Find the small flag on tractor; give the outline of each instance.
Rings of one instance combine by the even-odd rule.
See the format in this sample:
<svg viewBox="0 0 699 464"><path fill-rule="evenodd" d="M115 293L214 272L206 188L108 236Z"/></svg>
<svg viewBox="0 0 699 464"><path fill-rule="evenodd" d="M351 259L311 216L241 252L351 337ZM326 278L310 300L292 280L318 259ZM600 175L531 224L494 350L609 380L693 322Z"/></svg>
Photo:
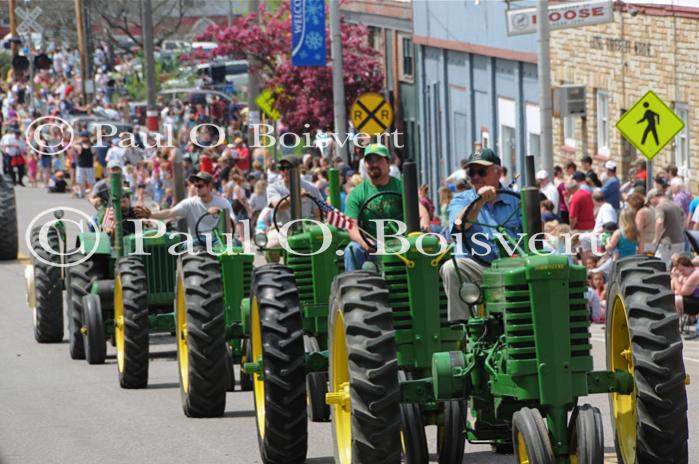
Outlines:
<svg viewBox="0 0 699 464"><path fill-rule="evenodd" d="M330 205L321 202L323 211L326 216L326 223L335 227L339 229L343 229L348 230L354 228L354 220L350 218L343 213L339 210Z"/></svg>
<svg viewBox="0 0 699 464"><path fill-rule="evenodd" d="M111 206L106 209L102 222L101 227L102 230L113 230L115 223L115 219L114 210Z"/></svg>

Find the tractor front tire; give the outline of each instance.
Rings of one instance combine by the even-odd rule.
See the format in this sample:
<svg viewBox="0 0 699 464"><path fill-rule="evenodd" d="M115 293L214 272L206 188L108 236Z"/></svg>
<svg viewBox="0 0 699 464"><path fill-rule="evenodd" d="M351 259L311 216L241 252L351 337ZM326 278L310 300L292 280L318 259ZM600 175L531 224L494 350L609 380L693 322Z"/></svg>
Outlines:
<svg viewBox="0 0 699 464"><path fill-rule="evenodd" d="M261 361L262 377L254 373L254 394L259 446L263 462L267 464L292 464L305 462L308 438L306 391L305 357L303 339L303 322L295 279L291 270L285 266L269 264L254 269L251 302L251 328L252 362Z"/></svg>
<svg viewBox="0 0 699 464"><path fill-rule="evenodd" d="M330 301L330 360L328 401L331 405L336 462L341 464L374 463L397 464L401 459L401 425L400 398L395 340L387 286L383 278L372 272L354 271L336 276L332 285Z"/></svg>
<svg viewBox="0 0 699 464"><path fill-rule="evenodd" d="M306 375L306 383L308 410L308 418L313 422L328 422L330 419L330 411L329 407L325 401L325 397L327 392L327 383L328 379L327 372L311 372ZM304 348L306 353L315 352L320 351L319 345L315 337L304 335Z"/></svg>
<svg viewBox="0 0 699 464"><path fill-rule="evenodd" d="M225 410L226 393L229 376L226 371L226 365L229 361L226 350L223 290L221 279L220 265L216 257L204 253L183 255L178 266L176 297L177 345L181 400L185 416L198 418L222 416Z"/></svg>
<svg viewBox="0 0 699 464"><path fill-rule="evenodd" d="M243 367L246 362L254 361L251 357L252 349L251 342L249 338L248 338L243 341L243 356L241 357L240 374L240 391L253 391L253 377L250 375L243 372Z"/></svg>
<svg viewBox="0 0 699 464"><path fill-rule="evenodd" d="M575 408L574 412L571 417L569 427L569 446L572 463L574 456L577 464L603 464L604 460L604 442L602 416L599 409L588 404L584 404Z"/></svg>
<svg viewBox="0 0 699 464"><path fill-rule="evenodd" d="M633 393L626 395L614 393L609 395L616 450L620 464L688 464L688 436L686 380L678 318L666 263L656 258L638 256L622 259L615 263L611 273L607 304L606 347L608 371L620 370L632 375Z"/></svg>
<svg viewBox="0 0 699 464"><path fill-rule="evenodd" d="M18 226L16 210L16 202L14 188L12 184L4 174L0 172L0 260L13 260L17 259L19 241L18 240Z"/></svg>
<svg viewBox="0 0 699 464"><path fill-rule="evenodd" d="M82 334L86 361L90 364L104 364L106 356L106 349L105 330L100 299L98 295L90 293L84 296L82 302L82 321L84 325L81 330Z"/></svg>
<svg viewBox="0 0 699 464"><path fill-rule="evenodd" d="M419 404L411 403L401 403L400 407L401 417L401 422L402 446L404 458L406 464L420 464L429 462L429 453L424 424L421 411ZM402 369L399 373L399 382L408 380L408 376Z"/></svg>
<svg viewBox="0 0 699 464"><path fill-rule="evenodd" d="M443 403L444 417L444 424L439 426L437 431L438 461L441 464L457 463L462 461L465 448L465 435L466 421L465 410L466 406L465 402L454 400Z"/></svg>
<svg viewBox="0 0 699 464"><path fill-rule="evenodd" d="M553 452L552 446L546 426L542 417L538 410L525 407L514 413L512 420L512 429L515 457L516 462L526 462L538 464L553 464L556 462Z"/></svg>
<svg viewBox="0 0 699 464"><path fill-rule="evenodd" d="M106 273L103 262L100 260L91 258L85 260L78 264L71 265L67 270L66 277L66 304L68 321L69 337L69 352L72 359L85 359L85 354L84 341L81 332L81 328L83 325L83 298L90 293L93 283L98 280L103 278ZM75 254L74 262L85 258L85 254Z"/></svg>
<svg viewBox="0 0 699 464"><path fill-rule="evenodd" d="M147 279L143 262L139 258L133 257L120 258L116 265L114 303L117 364L120 387L127 389L146 388L148 381L149 355L149 327L147 297Z"/></svg>
<svg viewBox="0 0 699 464"><path fill-rule="evenodd" d="M62 291L60 246L58 232L55 227L48 228L46 238L48 247L56 252L46 251L40 242L40 227L38 226L32 229L30 236L33 253L32 265L33 271L33 289L27 289L35 292L33 300L34 304L33 312L34 328L34 336L36 341L40 343L52 343L61 342L63 338L63 320Z"/></svg>

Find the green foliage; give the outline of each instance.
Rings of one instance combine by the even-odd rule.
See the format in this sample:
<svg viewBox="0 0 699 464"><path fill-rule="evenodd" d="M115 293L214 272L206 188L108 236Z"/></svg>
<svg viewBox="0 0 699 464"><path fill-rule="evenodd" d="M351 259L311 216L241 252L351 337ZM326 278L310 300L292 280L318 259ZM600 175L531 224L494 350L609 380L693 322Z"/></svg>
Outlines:
<svg viewBox="0 0 699 464"><path fill-rule="evenodd" d="M147 92L144 72L134 72L134 73L125 77L125 82L127 91L130 97L136 101L147 100ZM168 67L170 65L164 64L160 59L155 62L155 89L156 93L160 91L161 87L161 75L166 78L168 74L164 71L164 67ZM142 56L138 57L139 62L143 63Z"/></svg>

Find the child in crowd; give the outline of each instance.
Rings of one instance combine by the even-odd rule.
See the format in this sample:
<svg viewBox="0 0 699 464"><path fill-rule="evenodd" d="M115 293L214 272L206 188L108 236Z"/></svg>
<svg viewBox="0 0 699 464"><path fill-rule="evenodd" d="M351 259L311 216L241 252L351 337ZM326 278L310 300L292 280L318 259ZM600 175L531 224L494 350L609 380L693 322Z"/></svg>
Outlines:
<svg viewBox="0 0 699 464"><path fill-rule="evenodd" d="M37 180L38 162L37 153L33 152L28 156L27 167L27 174L29 178L32 188L37 188Z"/></svg>

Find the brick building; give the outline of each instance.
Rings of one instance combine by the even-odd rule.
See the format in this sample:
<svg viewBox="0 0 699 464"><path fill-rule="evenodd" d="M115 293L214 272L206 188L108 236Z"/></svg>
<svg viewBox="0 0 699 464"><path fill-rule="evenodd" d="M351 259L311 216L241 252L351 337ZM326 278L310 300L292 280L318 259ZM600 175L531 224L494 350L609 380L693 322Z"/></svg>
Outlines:
<svg viewBox="0 0 699 464"><path fill-rule="evenodd" d="M579 160L585 152L594 157L600 167L604 160L611 159L621 165L620 175L627 173L631 163L640 156L632 145L625 141L615 126L621 115L649 90L653 90L685 123L685 129L655 157L653 165L664 167L671 165L677 166L681 175L694 183L699 177L699 159L692 155L691 135L699 132L699 86L695 85L699 63L699 44L696 39L699 28L699 2L696 7L616 2L614 10L614 23L551 32L552 87L567 84L586 86L586 117L553 118L554 163L560 164L568 158Z"/></svg>

